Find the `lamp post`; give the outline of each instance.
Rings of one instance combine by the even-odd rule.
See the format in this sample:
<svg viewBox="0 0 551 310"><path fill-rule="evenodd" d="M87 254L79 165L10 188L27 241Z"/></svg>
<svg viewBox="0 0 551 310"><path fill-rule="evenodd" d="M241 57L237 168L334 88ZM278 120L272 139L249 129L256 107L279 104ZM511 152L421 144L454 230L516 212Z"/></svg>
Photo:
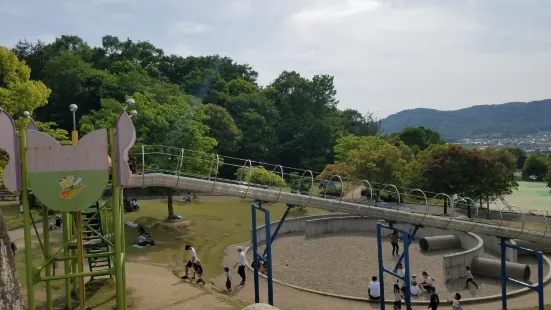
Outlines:
<svg viewBox="0 0 551 310"><path fill-rule="evenodd" d="M82 214L80 210L75 213L75 227L77 258L77 268L78 273L84 273L83 250L82 227ZM76 111L78 110L78 106L76 104L72 104L68 107L72 114L73 122L73 130L71 134L72 140L72 145L75 146L78 142L78 133L76 123ZM85 310L85 294L84 277L78 277L78 285L79 307L80 310Z"/></svg>

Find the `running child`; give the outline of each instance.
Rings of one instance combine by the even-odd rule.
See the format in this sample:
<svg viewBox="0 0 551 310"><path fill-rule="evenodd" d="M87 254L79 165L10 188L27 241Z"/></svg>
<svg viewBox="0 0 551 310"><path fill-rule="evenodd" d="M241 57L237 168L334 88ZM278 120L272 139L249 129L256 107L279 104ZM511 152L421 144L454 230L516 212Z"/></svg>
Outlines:
<svg viewBox="0 0 551 310"><path fill-rule="evenodd" d="M469 287L469 283L473 283L478 291L478 287L477 283L474 282L474 278L472 274L471 269L469 266L466 266L466 274L465 272L466 281L465 288L468 289Z"/></svg>

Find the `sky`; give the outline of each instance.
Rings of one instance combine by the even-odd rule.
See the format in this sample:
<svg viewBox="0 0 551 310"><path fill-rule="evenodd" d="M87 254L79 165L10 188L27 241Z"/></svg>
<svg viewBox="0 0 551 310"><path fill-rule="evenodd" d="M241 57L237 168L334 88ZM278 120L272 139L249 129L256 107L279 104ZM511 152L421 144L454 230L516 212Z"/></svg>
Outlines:
<svg viewBox="0 0 551 310"><path fill-rule="evenodd" d="M350 108L384 117L402 110L420 107L450 110L481 104L496 104L515 101L529 101L551 98L551 0L271 0L47 0L0 0L0 45L12 47L19 39L51 41L63 34L77 35L92 45L99 45L103 36L108 34L139 41L149 41L169 53L183 56L215 54L226 55L241 63L247 63L259 72L259 82L266 86L284 70L294 70L308 77L318 74L334 75L340 108Z"/></svg>

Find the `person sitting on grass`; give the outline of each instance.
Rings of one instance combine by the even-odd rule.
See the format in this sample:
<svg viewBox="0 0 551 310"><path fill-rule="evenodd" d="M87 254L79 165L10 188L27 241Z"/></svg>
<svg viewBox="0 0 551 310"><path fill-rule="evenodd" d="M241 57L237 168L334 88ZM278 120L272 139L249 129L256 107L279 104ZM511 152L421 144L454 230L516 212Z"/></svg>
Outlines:
<svg viewBox="0 0 551 310"><path fill-rule="evenodd" d="M373 280L369 283L368 290L368 295L371 300L379 300L380 298L380 284L378 281L378 280L377 276L373 276L372 279Z"/></svg>
<svg viewBox="0 0 551 310"><path fill-rule="evenodd" d="M139 234L137 240L137 244L140 246L154 246L155 244L155 243L151 237L152 236L148 233L142 233L144 234Z"/></svg>
<svg viewBox="0 0 551 310"><path fill-rule="evenodd" d="M187 244L185 247L185 251L189 251L190 256L191 256L185 267L185 275L180 279L189 279L188 275L189 269L190 268L194 268L194 274L192 278L193 279L195 279L195 275L196 271L194 267L195 267L195 263L199 260L196 251L191 245Z"/></svg>
<svg viewBox="0 0 551 310"><path fill-rule="evenodd" d="M203 283L201 284L205 284L205 282L202 277L203 273L203 269L200 261L197 258L196 262L195 260L194 269L197 275L198 275L198 280L195 282L198 284ZM194 275L193 279L195 277Z"/></svg>

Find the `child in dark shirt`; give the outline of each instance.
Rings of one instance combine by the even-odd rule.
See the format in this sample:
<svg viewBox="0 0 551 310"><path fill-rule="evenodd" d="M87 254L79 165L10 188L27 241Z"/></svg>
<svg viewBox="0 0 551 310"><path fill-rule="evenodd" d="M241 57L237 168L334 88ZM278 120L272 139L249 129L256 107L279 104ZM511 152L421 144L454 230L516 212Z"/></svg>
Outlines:
<svg viewBox="0 0 551 310"><path fill-rule="evenodd" d="M433 286L430 290L430 301L428 307L428 309L434 310L438 309L439 301L439 297L436 293L436 290Z"/></svg>
<svg viewBox="0 0 551 310"><path fill-rule="evenodd" d="M195 282L198 284L200 283L205 284L205 283L202 277L203 271L202 265L201 264L199 260L197 260L194 265L194 267L195 271L198 276L199 279Z"/></svg>
<svg viewBox="0 0 551 310"><path fill-rule="evenodd" d="M230 293L232 290L232 286L231 279L230 268L226 266L225 268L224 266L224 270L226 273L226 288Z"/></svg>

